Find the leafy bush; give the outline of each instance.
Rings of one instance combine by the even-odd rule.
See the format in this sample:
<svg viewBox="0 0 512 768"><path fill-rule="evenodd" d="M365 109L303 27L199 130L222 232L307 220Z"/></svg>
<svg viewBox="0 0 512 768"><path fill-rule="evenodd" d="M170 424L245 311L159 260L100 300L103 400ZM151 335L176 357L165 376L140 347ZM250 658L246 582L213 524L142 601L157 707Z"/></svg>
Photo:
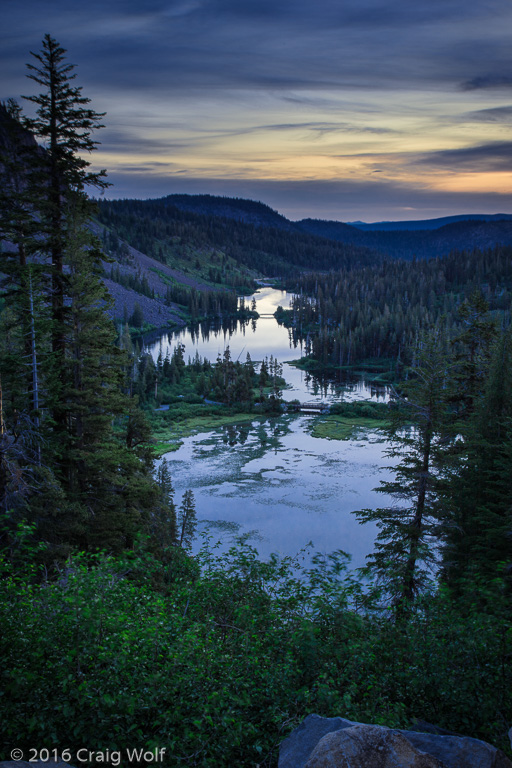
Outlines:
<svg viewBox="0 0 512 768"><path fill-rule="evenodd" d="M347 573L344 553L314 558L313 567L305 570L290 559L260 562L255 552L242 541L226 555L220 557L205 549L195 560L173 551L163 564L149 555L132 553L118 560L102 556L72 558L56 581L36 583L28 576L14 576L7 565L0 583L2 636L0 641L1 673L0 715L6 743L26 749L36 744L75 750L85 744L92 750L167 747L167 765L218 766L276 766L278 744L309 712L405 727L411 718L420 717L455 731L487 739L502 746L512 711L512 629L509 621L468 609L460 616L443 595L427 597L405 623L396 624L367 604L364 587Z"/></svg>

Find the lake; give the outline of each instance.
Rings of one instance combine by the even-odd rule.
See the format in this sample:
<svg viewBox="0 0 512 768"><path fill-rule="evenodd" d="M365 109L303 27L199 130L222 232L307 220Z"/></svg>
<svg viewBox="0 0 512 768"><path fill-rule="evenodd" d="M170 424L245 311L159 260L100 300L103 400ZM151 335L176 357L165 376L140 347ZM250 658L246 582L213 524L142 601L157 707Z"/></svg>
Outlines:
<svg viewBox="0 0 512 768"><path fill-rule="evenodd" d="M185 358L199 355L213 362L229 346L232 360L244 362L248 351L254 363L272 355L284 364L283 374L290 388L284 391L283 399L287 401L297 398L302 401L319 400L326 402L336 402L342 400L365 399L384 402L387 398L386 388L365 381L363 377L344 374L339 382L323 381L287 363L302 357L304 351L301 345L293 343L291 330L277 323L273 315L279 305L289 309L293 294L267 286L262 288L254 295L258 313L263 316L255 321L233 321L222 327L220 323L206 323L196 328L186 328L159 337L148 345L155 359L161 350L163 358L168 350L171 355L174 347L179 342L185 345ZM246 304L251 304L252 297L245 298Z"/></svg>
<svg viewBox="0 0 512 768"><path fill-rule="evenodd" d="M352 511L388 505L392 500L374 490L381 480L390 479L390 470L379 469L391 463L384 455L387 445L380 434L362 431L343 441L314 437L309 433L316 416L301 414L265 418L256 416L251 421L186 438L178 451L167 454L178 503L185 489L193 489L200 532L206 532L226 550L239 535L246 535L263 558L274 552L284 555L295 555L312 540L316 552L327 553L340 548L351 554L354 568L363 565L365 557L372 549L376 531L375 524L359 524ZM200 331L185 329L161 338L149 346L155 357L172 350L178 341L185 345L185 357L199 355L213 361L229 346L232 358L244 360L248 351L255 362L272 355L284 364L284 378L292 386L283 393L286 400L338 402L355 399L384 400L386 391L366 383L362 378L343 383L322 382L285 362L302 357L302 347L293 345L289 331L268 316L235 325L229 330L219 328ZM266 286L255 294L258 313L271 316L279 304L288 308L292 295Z"/></svg>

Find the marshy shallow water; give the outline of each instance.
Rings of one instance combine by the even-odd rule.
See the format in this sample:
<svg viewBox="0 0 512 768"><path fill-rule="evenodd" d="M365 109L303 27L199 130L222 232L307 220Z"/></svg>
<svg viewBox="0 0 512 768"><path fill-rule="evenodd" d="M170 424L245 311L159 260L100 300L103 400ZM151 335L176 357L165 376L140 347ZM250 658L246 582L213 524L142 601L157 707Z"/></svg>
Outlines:
<svg viewBox="0 0 512 768"><path fill-rule="evenodd" d="M382 505L387 499L373 490L390 473L379 469L386 461L383 456L386 444L377 433L361 433L360 438L342 441L311 437L308 430L311 420L318 417L303 415L255 421L186 438L178 451L167 455L178 499L188 487L194 490L200 531L207 531L213 541L222 540L224 549L230 546L236 536L249 533L249 540L264 558L274 551L282 555L295 555L311 540L317 553L342 549L351 554L353 567L364 565L364 557L371 550L376 530L373 524L360 525L353 514L354 510Z"/></svg>

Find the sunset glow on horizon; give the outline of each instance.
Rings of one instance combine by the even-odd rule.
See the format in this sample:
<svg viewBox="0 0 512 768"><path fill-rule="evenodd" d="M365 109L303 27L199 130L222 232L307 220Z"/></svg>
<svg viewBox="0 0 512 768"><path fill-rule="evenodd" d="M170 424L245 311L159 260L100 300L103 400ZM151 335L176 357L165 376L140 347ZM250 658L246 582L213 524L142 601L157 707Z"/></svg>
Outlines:
<svg viewBox="0 0 512 768"><path fill-rule="evenodd" d="M97 111L106 111L105 128L96 136L101 143L93 158L95 168L107 167L112 184L108 197L156 197L179 192L217 194L260 199L294 220L305 216L343 220L414 219L462 213L512 213L512 60L507 32L512 23L512 6L501 0L483 8L480 3L455 0L410 6L401 0L390 3L323 0L314 9L304 2L236 2L232 0L155 1L142 10L133 2L92 3L86 12L59 0L50 8L39 0L29 0L30 13L9 0L2 49L3 99L34 91L25 77L25 65L47 31L68 50L68 60L77 66L77 80Z"/></svg>

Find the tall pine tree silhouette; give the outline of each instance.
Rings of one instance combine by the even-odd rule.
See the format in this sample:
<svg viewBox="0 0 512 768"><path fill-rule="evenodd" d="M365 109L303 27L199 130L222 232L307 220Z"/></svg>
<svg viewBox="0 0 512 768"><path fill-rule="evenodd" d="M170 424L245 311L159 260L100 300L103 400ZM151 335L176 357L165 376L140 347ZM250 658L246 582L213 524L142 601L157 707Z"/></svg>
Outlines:
<svg viewBox="0 0 512 768"><path fill-rule="evenodd" d="M34 144L22 162L11 163L11 180L6 201L2 200L2 229L10 228L17 251L12 295L7 295L3 320L13 314L17 318L28 300L33 309L27 316L27 328L36 330L37 350L42 360L40 372L43 406L41 410L41 451L36 454L37 472L25 471L31 459L11 425L10 412L2 422L1 478L4 486L12 485L11 478L21 477L25 484L12 489L20 501L17 513L36 523L39 536L51 544L51 552L65 555L71 547L119 549L131 546L138 531L150 527L151 508L161 500L162 493L151 474L152 454L144 447L127 438L128 413L134 408L124 393L127 362L126 354L115 345L115 329L105 310L111 301L101 278L103 253L88 224L95 207L86 194L87 186L105 187L105 172L93 173L83 155L96 148L91 132L100 127L102 115L87 107L89 101L73 83L73 66L65 62L65 51L51 36L45 35L41 52L33 55L37 64L29 64L29 78L43 88L39 95L24 97L37 106L36 116L23 122L44 143L41 149ZM3 388L7 383L9 403L16 388L26 392L27 384L20 384L20 375L6 377L8 356L27 356L22 334L9 331L10 337L1 339L0 362ZM0 502L13 498L12 492L1 494ZM42 314L46 317L44 329L37 333ZM9 218L6 212L16 210L16 217ZM12 119L22 118L18 110ZM4 442L10 452L3 452Z"/></svg>
<svg viewBox="0 0 512 768"><path fill-rule="evenodd" d="M445 448L444 442L447 430L447 406L450 390L449 362L442 333L437 329L431 335L419 341L408 382L402 386L401 393L395 395L395 417L388 431L391 446L386 455L400 459L394 469L394 479L380 484L378 491L390 495L394 500L393 504L385 508L363 510L356 513L360 520L376 522L379 529L374 551L367 559L368 565L363 570L377 577L387 598L396 606L398 616L406 613L414 598L429 583L429 576L437 559L438 501L438 470Z"/></svg>
<svg viewBox="0 0 512 768"><path fill-rule="evenodd" d="M88 161L82 156L94 150L98 143L92 139L92 132L101 127L104 113L97 113L88 106L90 99L82 95L82 88L73 84L75 78L74 65L67 63L65 57L66 51L51 35L45 34L40 53L30 52L36 62L27 64L29 72L27 76L43 89L39 94L22 97L37 106L36 117L25 119L24 124L36 137L43 140L44 153L33 153L32 183L39 189L38 211L40 215L40 234L43 238L39 248L49 255L51 266L52 345L54 372L54 387L57 391L65 376L66 325L68 281L64 268L68 235L70 205L76 209L69 198L80 194L83 198L84 218L94 210L83 191L86 186L102 189L107 186L106 171L92 172ZM53 414L57 427L64 431L66 415L61 399L57 397L53 403Z"/></svg>

